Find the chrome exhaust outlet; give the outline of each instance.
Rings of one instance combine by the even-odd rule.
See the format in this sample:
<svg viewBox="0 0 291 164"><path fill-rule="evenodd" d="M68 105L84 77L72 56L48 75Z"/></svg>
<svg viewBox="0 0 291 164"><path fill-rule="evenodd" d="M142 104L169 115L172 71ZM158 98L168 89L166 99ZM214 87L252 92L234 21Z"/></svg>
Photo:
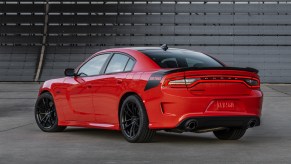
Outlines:
<svg viewBox="0 0 291 164"><path fill-rule="evenodd" d="M257 120L250 120L248 124L248 128L252 128L255 127L257 122L255 121Z"/></svg>
<svg viewBox="0 0 291 164"><path fill-rule="evenodd" d="M197 125L197 121L193 119L189 120L184 124L184 126L185 130L188 131L194 131L192 130L196 129Z"/></svg>

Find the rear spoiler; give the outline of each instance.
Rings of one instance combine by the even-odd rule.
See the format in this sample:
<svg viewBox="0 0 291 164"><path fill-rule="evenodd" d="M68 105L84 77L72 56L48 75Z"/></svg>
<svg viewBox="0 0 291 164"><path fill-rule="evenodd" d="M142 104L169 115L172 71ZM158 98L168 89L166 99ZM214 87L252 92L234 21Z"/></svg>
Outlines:
<svg viewBox="0 0 291 164"><path fill-rule="evenodd" d="M258 74L259 71L257 69L249 67L244 68L240 67L203 67L205 68L201 67L200 68L198 67L188 67L186 68L181 68L170 70L165 72L165 74L168 74L178 72L188 71L193 70L232 70L245 71L254 73Z"/></svg>
<svg viewBox="0 0 291 164"><path fill-rule="evenodd" d="M164 76L171 73L182 72L192 70L232 70L245 71L255 73L257 74L259 72L257 69L248 67L244 68L238 67L207 67L203 68L193 67L189 67L185 68L180 68L169 70L161 70L156 72L151 75L144 89L145 91L158 86L159 85L161 80L163 77Z"/></svg>

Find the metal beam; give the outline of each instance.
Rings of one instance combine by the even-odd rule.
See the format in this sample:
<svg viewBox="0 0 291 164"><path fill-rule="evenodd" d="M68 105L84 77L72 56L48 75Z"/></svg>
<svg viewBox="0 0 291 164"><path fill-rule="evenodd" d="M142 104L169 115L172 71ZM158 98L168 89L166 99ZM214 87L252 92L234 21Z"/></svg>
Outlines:
<svg viewBox="0 0 291 164"><path fill-rule="evenodd" d="M44 27L43 34L42 45L39 57L38 66L36 72L36 73L34 81L39 81L39 77L40 77L42 71L43 63L45 55L46 44L47 40L48 23L49 11L49 0L46 0L45 13Z"/></svg>

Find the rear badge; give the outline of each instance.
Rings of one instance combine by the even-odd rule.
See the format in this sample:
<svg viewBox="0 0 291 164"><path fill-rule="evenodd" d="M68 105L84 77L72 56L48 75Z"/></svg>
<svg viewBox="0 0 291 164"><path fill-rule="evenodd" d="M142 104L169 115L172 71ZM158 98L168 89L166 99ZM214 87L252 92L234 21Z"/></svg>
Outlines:
<svg viewBox="0 0 291 164"><path fill-rule="evenodd" d="M217 100L216 103L216 109L219 111L235 111L235 104L234 100Z"/></svg>

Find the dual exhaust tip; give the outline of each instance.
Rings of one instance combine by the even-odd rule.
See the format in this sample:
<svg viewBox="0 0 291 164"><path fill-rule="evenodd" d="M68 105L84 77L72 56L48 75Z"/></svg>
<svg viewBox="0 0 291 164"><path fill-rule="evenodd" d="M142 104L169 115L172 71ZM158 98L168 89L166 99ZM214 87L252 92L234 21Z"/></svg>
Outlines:
<svg viewBox="0 0 291 164"><path fill-rule="evenodd" d="M192 119L191 119L187 121L186 121L184 125L184 127L186 131L192 131L196 129L197 125L198 125L196 120Z"/></svg>
<svg viewBox="0 0 291 164"><path fill-rule="evenodd" d="M253 119L254 120L250 120L248 123L248 128L252 128L256 126L257 122L257 121Z"/></svg>
<svg viewBox="0 0 291 164"><path fill-rule="evenodd" d="M193 119L189 119L191 120L186 121L184 125L184 129L187 131L193 131L197 128L198 124L197 120ZM257 120L253 119L251 120L247 123L247 128L252 128L256 126L257 124Z"/></svg>

